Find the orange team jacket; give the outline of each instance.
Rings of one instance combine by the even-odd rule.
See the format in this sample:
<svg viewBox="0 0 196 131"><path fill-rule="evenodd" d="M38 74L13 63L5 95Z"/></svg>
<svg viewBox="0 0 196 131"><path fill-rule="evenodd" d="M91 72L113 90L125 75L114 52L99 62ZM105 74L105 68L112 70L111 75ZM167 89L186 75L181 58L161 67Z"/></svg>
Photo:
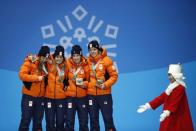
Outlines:
<svg viewBox="0 0 196 131"><path fill-rule="evenodd" d="M39 60L38 56L35 56L34 59L36 60L34 60L29 56L28 55L25 59L23 64L20 69L19 73L19 77L23 82L24 85L23 86L22 93L28 95L35 97L40 97L44 96L45 92L45 84L44 80L40 81L38 79L39 76L45 75L44 72L39 70L39 63L38 58Z"/></svg>
<svg viewBox="0 0 196 131"><path fill-rule="evenodd" d="M58 65L55 64L53 56L51 54L50 59L51 63L49 63L47 64L48 72L48 81L46 89L45 96L46 98L55 99L62 99L66 98L64 87L64 83L63 82L66 77L65 71L66 67L66 60L64 61L59 65ZM61 73L63 73L63 74L59 76L59 73L57 69L57 66Z"/></svg>
<svg viewBox="0 0 196 131"><path fill-rule="evenodd" d="M89 76L89 70L88 66L87 59L86 60L83 56L82 58L82 62L79 65L75 64L71 58L70 57L67 61L67 66L68 80L69 78L68 83L69 83L68 87L66 91L66 96L75 97L82 97L86 96L88 84ZM74 73L77 72L78 68L79 70L77 74L75 74L77 78L82 78L83 82L83 83L86 88L81 88L81 87L76 85L76 83L72 78L74 77Z"/></svg>
<svg viewBox="0 0 196 131"><path fill-rule="evenodd" d="M117 71L116 70L115 66L114 66L112 61L107 55L106 49L103 48L103 50L101 54L94 58L93 59L90 55L88 58L88 63L90 70L90 80L88 86L87 94L92 95L102 95L111 94L111 88L113 84L117 81L118 75ZM103 89L98 88L95 86L98 79L102 79L105 86L105 88ZM92 68L93 63L95 65L97 64L95 71L93 71L93 66Z"/></svg>

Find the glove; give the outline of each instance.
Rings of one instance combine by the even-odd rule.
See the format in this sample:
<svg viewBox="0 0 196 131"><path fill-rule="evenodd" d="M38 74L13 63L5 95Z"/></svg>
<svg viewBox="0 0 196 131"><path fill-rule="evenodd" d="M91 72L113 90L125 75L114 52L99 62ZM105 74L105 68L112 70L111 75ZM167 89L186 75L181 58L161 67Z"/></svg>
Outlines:
<svg viewBox="0 0 196 131"><path fill-rule="evenodd" d="M146 111L147 109L151 109L151 107L149 103L147 103L144 105L139 106L139 108L137 110L138 113L142 113Z"/></svg>
<svg viewBox="0 0 196 131"><path fill-rule="evenodd" d="M164 121L166 118L167 117L170 115L170 111L168 110L164 110L162 114L160 116L160 122Z"/></svg>

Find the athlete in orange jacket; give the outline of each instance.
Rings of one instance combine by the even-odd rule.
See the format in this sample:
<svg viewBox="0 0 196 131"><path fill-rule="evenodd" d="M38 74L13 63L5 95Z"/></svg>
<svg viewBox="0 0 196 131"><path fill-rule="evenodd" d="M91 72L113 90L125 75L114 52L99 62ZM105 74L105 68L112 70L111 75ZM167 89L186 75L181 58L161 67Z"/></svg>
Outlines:
<svg viewBox="0 0 196 131"><path fill-rule="evenodd" d="M57 62L56 64L56 58L54 60L53 56L54 57L54 55L52 55L51 54L50 59L52 63L48 63L47 65L48 69L48 82L45 94L45 97L51 99L64 99L66 97L65 92L65 88L64 90L65 86L64 83L63 83L66 76L65 71L67 67L66 66L66 60L64 60L63 56L59 55L60 56L55 56L55 57L62 57L62 61L63 60L62 62L58 64Z"/></svg>
<svg viewBox="0 0 196 131"><path fill-rule="evenodd" d="M72 131L74 130L75 114L77 110L79 122L79 130L82 131L88 131L88 119L87 100L86 95L87 91L89 76L89 72L87 60L82 56L82 50L80 46L78 45L74 45L72 48L71 52L71 56L67 61L67 67L68 79L69 84L66 91L67 99L66 119L66 130L68 131Z"/></svg>
<svg viewBox="0 0 196 131"><path fill-rule="evenodd" d="M56 46L56 48L54 54L50 56L50 59L48 63L48 83L46 89L45 95L46 101L45 105L46 121L46 131L63 131L64 129L64 125L65 117L64 119L66 101L65 88L64 81L66 76L65 71L66 65L66 61L64 55L64 47L60 46Z"/></svg>
<svg viewBox="0 0 196 131"><path fill-rule="evenodd" d="M77 54L75 55L79 55L78 57L80 57L79 60L80 60L78 64L76 64L74 59L75 54L74 53L73 56L67 60L68 79L69 85L66 91L66 95L70 97L85 97L87 93L88 82L89 78L89 70L88 66L87 59L81 56L80 55L81 54ZM73 48L77 48L75 45Z"/></svg>
<svg viewBox="0 0 196 131"><path fill-rule="evenodd" d="M47 71L45 63L50 52L49 47L45 46L42 46L37 56L29 55L25 60L22 66L21 67L19 74L20 79L22 80L24 85L23 86L22 93L23 93L21 105L22 111L22 116L19 128L19 131L25 131L29 130L29 126L32 118L33 120L33 131L43 130L42 129L42 122L44 110L44 99L43 97L45 93L45 83L44 79L47 74Z"/></svg>
<svg viewBox="0 0 196 131"><path fill-rule="evenodd" d="M90 71L90 81L88 87L88 92L86 92L90 95L104 95L111 94L111 88L113 84L117 81L118 75L114 65L112 61L107 55L106 49L101 49L101 53L94 57L93 56L89 56L88 60ZM95 48L91 50L98 50ZM95 68L97 69L94 69Z"/></svg>
<svg viewBox="0 0 196 131"><path fill-rule="evenodd" d="M95 131L99 131L100 130L99 121L99 110L100 108L103 116L106 131L112 130L116 130L114 124L112 115L113 111L112 106L112 101L111 88L113 84L117 81L118 75L115 66L114 66L112 61L107 55L107 53L105 49L101 48L98 42L94 40L89 43L88 46L89 53L88 62L90 70L90 80L88 85L88 89L87 91L89 104L90 122L91 130Z"/></svg>

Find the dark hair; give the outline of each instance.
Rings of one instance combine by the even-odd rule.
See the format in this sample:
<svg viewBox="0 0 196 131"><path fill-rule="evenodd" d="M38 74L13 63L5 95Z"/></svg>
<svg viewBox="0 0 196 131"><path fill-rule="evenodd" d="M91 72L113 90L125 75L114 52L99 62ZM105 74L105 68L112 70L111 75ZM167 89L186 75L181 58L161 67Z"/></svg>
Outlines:
<svg viewBox="0 0 196 131"><path fill-rule="evenodd" d="M82 56L82 49L79 45L75 45L72 47L71 54L73 57L73 54L78 54Z"/></svg>
<svg viewBox="0 0 196 131"><path fill-rule="evenodd" d="M56 45L55 51L53 55L54 58L59 55L60 52L62 52L63 59L64 57L64 47L60 45L58 45L57 47Z"/></svg>
<svg viewBox="0 0 196 131"><path fill-rule="evenodd" d="M47 54L50 54L50 48L47 46L41 46L41 47L38 53L38 56L42 56L46 57Z"/></svg>
<svg viewBox="0 0 196 131"><path fill-rule="evenodd" d="M88 50L92 47L96 48L100 51L102 51L103 50L100 45L98 41L97 40L93 40L89 42L88 46Z"/></svg>

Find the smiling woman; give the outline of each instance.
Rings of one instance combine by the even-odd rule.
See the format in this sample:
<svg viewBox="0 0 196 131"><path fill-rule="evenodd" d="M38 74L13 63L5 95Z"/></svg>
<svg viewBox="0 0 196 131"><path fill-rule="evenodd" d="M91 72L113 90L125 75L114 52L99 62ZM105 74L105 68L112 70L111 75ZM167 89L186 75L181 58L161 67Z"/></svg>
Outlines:
<svg viewBox="0 0 196 131"><path fill-rule="evenodd" d="M88 123L88 112L87 93L88 86L89 80L89 71L88 64L86 59L82 54L82 48L78 45L74 45L72 48L71 52L71 56L67 61L68 85L67 89L66 90L67 99L66 112L66 124L65 129L69 131L76 129L75 126L75 121L76 111L78 115L78 120L79 126L78 130L82 130L87 131L89 130Z"/></svg>

